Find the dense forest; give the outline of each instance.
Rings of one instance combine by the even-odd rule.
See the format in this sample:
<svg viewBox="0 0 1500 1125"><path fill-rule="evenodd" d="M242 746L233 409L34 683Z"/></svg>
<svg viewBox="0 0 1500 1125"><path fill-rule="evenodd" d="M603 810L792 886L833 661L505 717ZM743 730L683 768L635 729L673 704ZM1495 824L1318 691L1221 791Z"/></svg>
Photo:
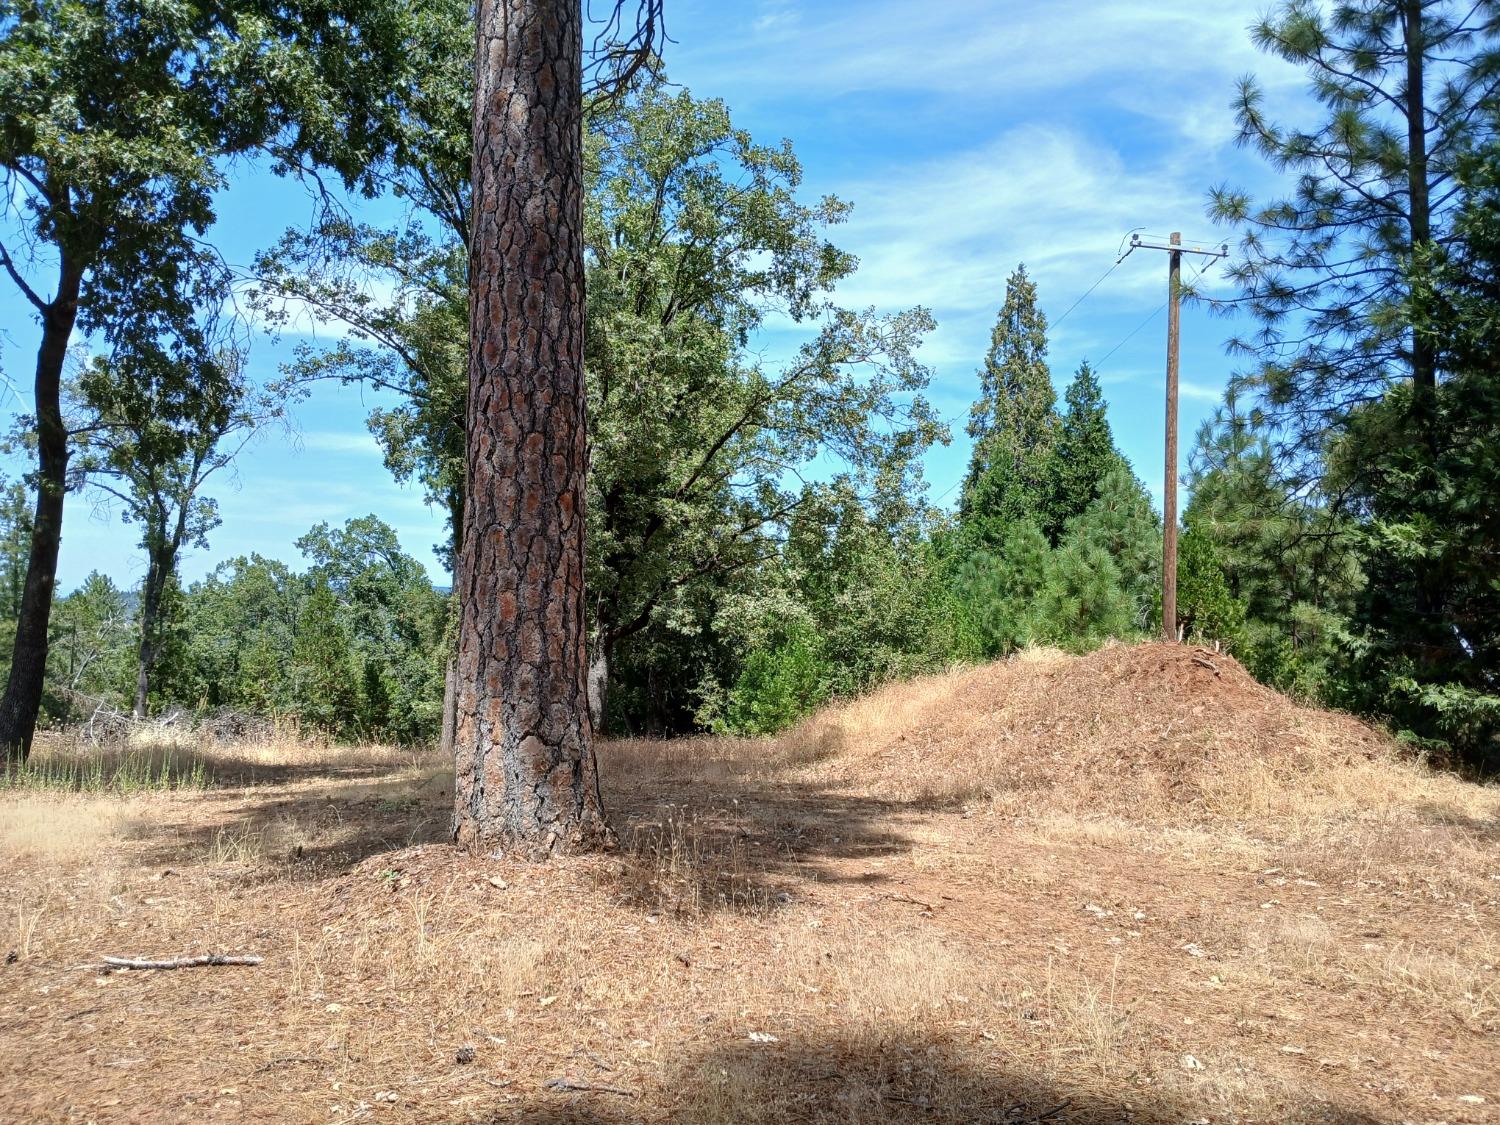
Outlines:
<svg viewBox="0 0 1500 1125"><path fill-rule="evenodd" d="M302 536L300 569L256 556L231 560L191 585L177 579L182 553L206 545L219 521L212 486L251 434L278 422L319 379L379 387L400 399L367 419L391 473L449 513L448 558L464 544L473 31L468 5L426 0L400 9L371 5L371 34L343 42L264 22L283 68L167 11L138 22L32 20L0 7L6 52L32 60L0 71L0 159L13 199L11 221L54 248L77 321L62 328L55 397L18 422L11 447L41 467L5 489L0 516L0 577L13 698L44 629L44 721L61 723L110 712L289 716L343 738L418 743L437 738L456 626L454 604L376 514ZM1082 354L1054 367L1042 294L1020 264L1008 280L965 424L974 452L954 511L924 500L922 457L964 418L942 419L926 399L925 309L883 314L841 307L835 289L858 265L835 244L845 201L804 198L796 153L737 129L725 104L671 85L658 64L586 104L584 242L589 439L586 580L591 703L606 731L775 733L818 705L899 678L1043 644L1080 652L1160 631L1161 517L1111 435L1101 383ZM1417 746L1477 770L1500 766L1500 290L1500 28L1488 6L1433 4L1415 40L1399 3L1354 4L1329 21L1293 2L1255 29L1258 45L1305 68L1327 120L1310 133L1269 121L1253 79L1236 94L1240 138L1286 176L1286 197L1254 201L1230 185L1206 186L1211 214L1235 240L1231 294L1210 302L1229 317L1234 378L1218 416L1195 437L1181 531L1178 629L1187 640L1228 649L1259 679L1295 696L1379 718ZM227 163L246 153L408 204L400 225L376 227L341 205L262 251L248 292L202 243ZM46 607L27 576L55 561L64 494L107 498L136 531L148 565L140 590L121 590L100 573ZM295 303L349 327L347 340L303 349L272 386L251 381L230 290L267 322ZM145 93L182 95L153 118L80 92L123 75ZM773 314L806 325L808 341L784 363L765 362L755 334ZM60 307L6 255L6 270L50 326ZM360 130L328 130L331 104L363 116ZM161 65L182 44L199 45L195 63Z"/></svg>

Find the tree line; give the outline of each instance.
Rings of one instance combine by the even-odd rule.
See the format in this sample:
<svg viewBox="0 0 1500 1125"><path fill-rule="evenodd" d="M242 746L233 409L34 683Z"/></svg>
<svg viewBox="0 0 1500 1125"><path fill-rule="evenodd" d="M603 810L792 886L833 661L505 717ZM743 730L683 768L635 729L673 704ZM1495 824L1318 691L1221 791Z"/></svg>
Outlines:
<svg viewBox="0 0 1500 1125"><path fill-rule="evenodd" d="M347 736L423 741L441 724L444 677L474 678L453 663L455 607L374 517L304 536L302 571L251 557L184 588L176 562L218 519L205 488L243 435L276 418L278 402L321 379L375 386L396 397L367 420L391 470L449 513L448 560L464 559L475 439L476 390L470 296L475 257L473 14L459 3L221 6L214 20L114 3L14 4L1 14L0 156L25 234L53 251L54 297L7 250L3 263L44 324L34 414L15 439L38 459L29 490L9 495L3 544L14 642L0 740L24 748L42 701L60 719L89 691L138 709L227 707L294 715ZM1082 361L1058 406L1040 297L1023 267L1010 277L967 423L974 450L955 514L922 501L921 459L948 431L923 394L931 377L918 352L931 315L842 308L834 289L858 264L830 240L849 204L801 197L801 168L790 142L766 146L735 125L726 106L670 85L657 61L579 101L578 164L582 401L588 421L585 473L576 490L588 527L575 615L590 654L586 693L594 728L636 732L777 731L820 703L898 677L1046 643L1077 650L1159 629L1160 518L1113 440L1097 375ZM1496 589L1497 401L1494 363L1497 227L1495 4L1362 0L1331 8L1291 2L1255 28L1257 43L1307 68L1327 122L1308 131L1269 121L1253 80L1237 92L1241 139L1293 179L1288 197L1258 202L1227 186L1212 191L1212 213L1243 235L1223 310L1239 314L1241 373L1192 456L1182 541L1178 626L1186 637L1229 646L1257 676L1290 692L1386 719L1415 741L1481 766L1493 761L1500 722ZM293 303L350 328L339 344L301 347L272 399L248 380L228 297L234 282L202 240L230 161L248 153L308 182L317 196L389 193L407 205L399 223L378 227L333 204L257 256L246 301L273 324ZM139 528L148 579L130 600L97 576L50 610L63 496L105 488ZM805 326L801 348L773 363L752 346L768 315ZM498 574L474 612L502 614L508 579ZM66 373L76 325L93 355ZM557 436L550 422L517 418L517 431Z"/></svg>

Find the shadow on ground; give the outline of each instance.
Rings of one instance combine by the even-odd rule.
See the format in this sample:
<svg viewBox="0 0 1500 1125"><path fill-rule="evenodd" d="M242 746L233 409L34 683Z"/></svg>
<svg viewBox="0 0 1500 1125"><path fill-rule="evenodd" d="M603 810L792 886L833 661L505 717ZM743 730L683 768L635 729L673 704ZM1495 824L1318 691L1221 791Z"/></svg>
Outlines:
<svg viewBox="0 0 1500 1125"><path fill-rule="evenodd" d="M663 1082L671 1105L659 1106L630 1086L627 1078L577 1070L560 1075L562 1084L497 1108L481 1120L620 1125L630 1122L663 1121L757 1125L775 1123L892 1122L1104 1125L1123 1122L1142 1124L1201 1120L1208 1098L1198 1101L1189 1089L1166 1091L1143 1085L1112 1090L1091 1073L1046 1078L1007 1067L994 1048L925 1040L896 1030L874 1029L860 1035L811 1038L802 1042L733 1045L680 1061ZM1312 1099L1240 1105L1237 1120L1332 1125L1380 1125L1380 1119L1327 1102ZM569 1090L568 1082L593 1089Z"/></svg>
<svg viewBox="0 0 1500 1125"><path fill-rule="evenodd" d="M763 914L793 901L808 881L883 883L882 860L909 852L908 824L920 821L933 807L868 798L801 781L789 781L775 768L725 768L725 764L688 762L611 764L607 743L602 758L606 807L620 841L600 888L644 910L694 917L723 911ZM151 842L146 862L162 866L207 862L234 865L237 881L316 880L341 872L382 853L449 840L452 774L438 771L394 776L388 767L380 777L361 773L317 776L326 783L205 790L182 816L142 824L141 836Z"/></svg>

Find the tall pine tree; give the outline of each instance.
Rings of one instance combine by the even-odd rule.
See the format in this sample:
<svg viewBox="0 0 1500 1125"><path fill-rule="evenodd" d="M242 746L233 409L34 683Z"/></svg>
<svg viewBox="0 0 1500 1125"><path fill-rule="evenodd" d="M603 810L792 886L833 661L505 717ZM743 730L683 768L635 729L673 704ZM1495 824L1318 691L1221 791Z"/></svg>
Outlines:
<svg viewBox="0 0 1500 1125"><path fill-rule="evenodd" d="M1080 366L1065 395L1066 409L1049 462L1047 477L1047 495L1042 528L1055 546L1058 542L1069 520L1082 513L1100 494L1104 477L1125 463L1114 444L1099 380L1086 359Z"/></svg>
<svg viewBox="0 0 1500 1125"><path fill-rule="evenodd" d="M1006 296L992 335L991 346L980 372L980 397L971 409L968 433L975 443L961 503L961 521L974 543L995 547L1003 538L1006 525L1028 518L1039 523L1046 498L1046 465L1059 427L1047 355L1046 319L1038 304L1036 288L1021 264L1007 281Z"/></svg>

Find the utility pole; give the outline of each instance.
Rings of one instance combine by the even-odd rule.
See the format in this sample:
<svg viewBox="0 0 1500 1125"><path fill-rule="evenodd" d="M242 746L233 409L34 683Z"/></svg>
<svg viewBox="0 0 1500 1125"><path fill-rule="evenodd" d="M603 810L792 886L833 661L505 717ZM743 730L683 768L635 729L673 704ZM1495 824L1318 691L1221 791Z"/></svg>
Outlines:
<svg viewBox="0 0 1500 1125"><path fill-rule="evenodd" d="M1118 260L1116 265L1137 248L1163 250L1169 255L1165 423L1164 528L1162 579L1162 596L1163 638L1170 642L1178 642L1177 607L1177 551L1178 429L1181 262L1183 253L1199 254L1212 260L1228 256L1227 244L1214 249L1183 246L1180 232L1172 232L1167 244L1144 241L1139 234L1132 234L1130 246Z"/></svg>

